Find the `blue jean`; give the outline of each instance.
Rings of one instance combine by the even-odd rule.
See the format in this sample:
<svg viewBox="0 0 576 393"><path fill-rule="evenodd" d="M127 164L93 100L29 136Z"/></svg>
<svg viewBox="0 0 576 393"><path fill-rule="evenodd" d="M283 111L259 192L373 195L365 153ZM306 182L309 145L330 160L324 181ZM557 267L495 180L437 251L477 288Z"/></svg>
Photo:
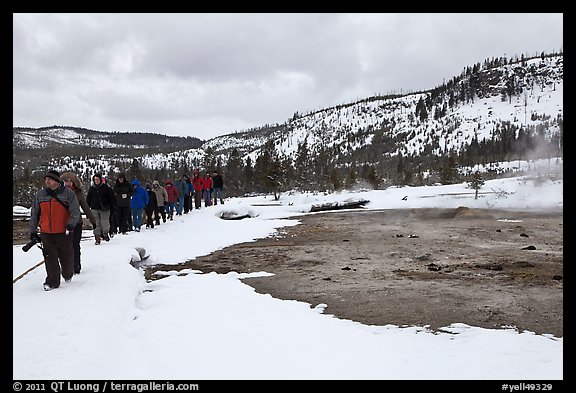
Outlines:
<svg viewBox="0 0 576 393"><path fill-rule="evenodd" d="M166 212L167 212L169 216L173 216L174 211L176 204L176 202L165 202L165 204Z"/></svg>
<svg viewBox="0 0 576 393"><path fill-rule="evenodd" d="M205 207L207 207L211 205L211 198L210 196L211 194L209 189L205 189L204 191L203 189L203 198L204 196Z"/></svg>
<svg viewBox="0 0 576 393"><path fill-rule="evenodd" d="M132 211L132 219L134 228L140 230L140 228L142 224L143 208L132 208L131 213Z"/></svg>
<svg viewBox="0 0 576 393"><path fill-rule="evenodd" d="M177 202L176 207L176 211L178 215L181 215L183 211L184 205L184 196L180 196Z"/></svg>
<svg viewBox="0 0 576 393"><path fill-rule="evenodd" d="M213 190L213 195L214 205L217 205L217 200L219 197L221 202L223 205L223 193L221 188L216 188L216 186Z"/></svg>

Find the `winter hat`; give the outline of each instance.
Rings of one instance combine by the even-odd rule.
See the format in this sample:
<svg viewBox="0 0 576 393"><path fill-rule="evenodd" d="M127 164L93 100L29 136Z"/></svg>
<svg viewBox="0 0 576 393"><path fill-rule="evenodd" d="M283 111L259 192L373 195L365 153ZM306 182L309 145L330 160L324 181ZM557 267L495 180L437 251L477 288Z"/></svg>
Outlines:
<svg viewBox="0 0 576 393"><path fill-rule="evenodd" d="M153 186L159 186L159 184L158 180L154 180L152 183Z"/></svg>
<svg viewBox="0 0 576 393"><path fill-rule="evenodd" d="M101 174L99 173L97 173L93 175L92 179L93 181L96 177L100 179L101 183L103 179Z"/></svg>
<svg viewBox="0 0 576 393"><path fill-rule="evenodd" d="M147 182L145 185L145 187L148 191L149 190L152 188L150 183Z"/></svg>
<svg viewBox="0 0 576 393"><path fill-rule="evenodd" d="M50 170L48 171L47 171L44 177L49 177L56 181L60 183L63 183L60 177L60 175L58 171L54 170Z"/></svg>
<svg viewBox="0 0 576 393"><path fill-rule="evenodd" d="M77 189L81 189L82 187L82 183L81 179L74 173L69 171L67 172L62 173L60 177L63 182L70 181L72 182L73 186Z"/></svg>

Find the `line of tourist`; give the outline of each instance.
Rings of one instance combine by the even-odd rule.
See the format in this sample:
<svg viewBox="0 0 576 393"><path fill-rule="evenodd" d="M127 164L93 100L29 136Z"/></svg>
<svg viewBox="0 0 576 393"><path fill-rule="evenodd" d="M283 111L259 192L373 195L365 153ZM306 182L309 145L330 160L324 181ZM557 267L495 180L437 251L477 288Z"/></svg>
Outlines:
<svg viewBox="0 0 576 393"><path fill-rule="evenodd" d="M223 180L217 171L200 176L199 170L194 170L192 180L185 173L177 180L166 179L161 186L160 180L146 181L143 187L137 178L129 182L123 172L118 175L113 185L100 173L94 173L85 198L82 181L74 172L68 171L61 175L57 170L48 170L44 177L45 186L39 190L31 207L30 236L32 244L41 243L47 275L43 288L48 291L59 287L61 275L68 282L81 271L80 245L83 223L81 210L91 223L96 245L100 245L102 240L108 242L117 233L125 235L130 231L140 232L142 225L150 228L173 219L174 215L186 214L192 210L192 200L196 209L200 209L202 200L205 207L218 204L218 199L223 205Z"/></svg>

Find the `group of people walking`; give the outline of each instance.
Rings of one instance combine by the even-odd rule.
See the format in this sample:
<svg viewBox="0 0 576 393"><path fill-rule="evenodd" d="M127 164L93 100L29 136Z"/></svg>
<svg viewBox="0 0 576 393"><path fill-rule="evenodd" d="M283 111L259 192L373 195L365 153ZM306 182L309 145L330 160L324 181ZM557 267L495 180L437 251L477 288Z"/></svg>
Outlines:
<svg viewBox="0 0 576 393"><path fill-rule="evenodd" d="M130 231L140 232L144 217L146 228L153 228L162 221L173 220L174 214L179 215L185 214L192 210L192 199L195 209L200 209L202 200L206 207L223 203L223 180L216 170L201 177L198 170L194 170L192 179L184 173L177 181L166 180L163 187L158 180L145 183L144 188L138 179L128 181L122 172L111 186L100 173L93 174L91 184L85 197L82 182L74 172L61 173L51 169L44 176L45 187L39 190L31 207L30 230L30 240L35 243L41 242L47 276L44 285L46 291L60 287L60 276L67 282L71 280L73 275L81 272L80 244L83 223L80 208L91 223L96 245L100 245L102 240L109 241L116 233L126 234Z"/></svg>

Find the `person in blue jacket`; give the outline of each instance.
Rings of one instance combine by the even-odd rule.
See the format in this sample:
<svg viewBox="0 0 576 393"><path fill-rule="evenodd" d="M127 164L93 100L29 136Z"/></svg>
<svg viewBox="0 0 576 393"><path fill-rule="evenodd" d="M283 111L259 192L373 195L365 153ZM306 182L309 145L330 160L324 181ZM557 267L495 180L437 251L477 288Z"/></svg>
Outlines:
<svg viewBox="0 0 576 393"><path fill-rule="evenodd" d="M140 228L142 224L143 211L149 200L148 192L142 187L137 179L134 179L132 182L134 193L131 197L130 204L134 229L136 232L140 232Z"/></svg>

